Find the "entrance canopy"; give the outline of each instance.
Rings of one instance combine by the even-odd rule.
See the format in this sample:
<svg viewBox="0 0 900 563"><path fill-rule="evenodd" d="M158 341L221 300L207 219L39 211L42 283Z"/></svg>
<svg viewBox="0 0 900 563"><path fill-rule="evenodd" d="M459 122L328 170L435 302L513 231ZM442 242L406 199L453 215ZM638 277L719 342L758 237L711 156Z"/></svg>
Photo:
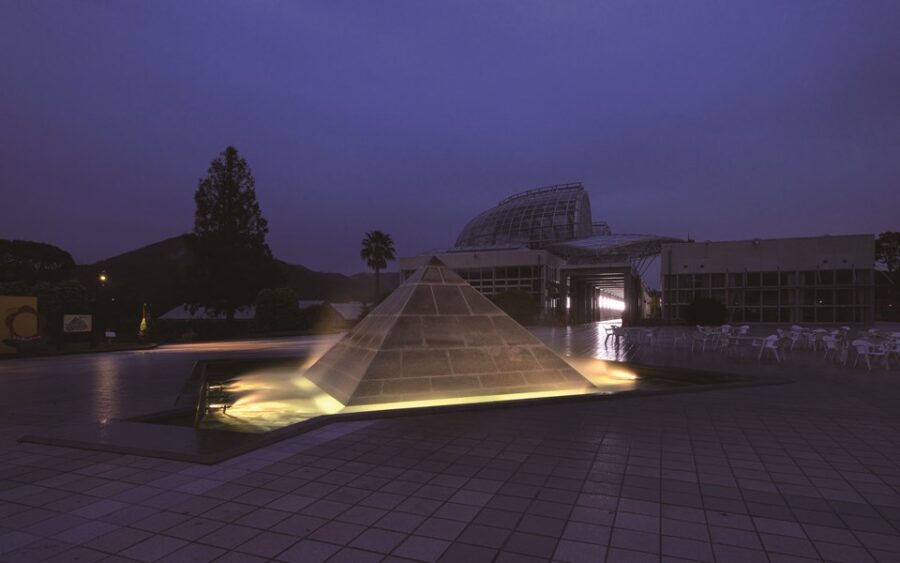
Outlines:
<svg viewBox="0 0 900 563"><path fill-rule="evenodd" d="M683 242L676 238L641 234L610 234L570 240L553 244L547 247L551 252L569 258L584 256L590 257L613 256L625 256L630 259L637 259L660 255L662 243L677 242Z"/></svg>

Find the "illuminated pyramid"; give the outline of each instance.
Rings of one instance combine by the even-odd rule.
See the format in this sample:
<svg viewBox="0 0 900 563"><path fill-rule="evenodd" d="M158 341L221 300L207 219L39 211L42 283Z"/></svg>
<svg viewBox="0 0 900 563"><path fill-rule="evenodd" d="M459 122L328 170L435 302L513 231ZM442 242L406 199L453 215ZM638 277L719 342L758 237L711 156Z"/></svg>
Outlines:
<svg viewBox="0 0 900 563"><path fill-rule="evenodd" d="M539 340L437 259L433 257L368 315L306 372L306 377L346 405L351 405L545 391L580 391L592 388L592 384Z"/></svg>

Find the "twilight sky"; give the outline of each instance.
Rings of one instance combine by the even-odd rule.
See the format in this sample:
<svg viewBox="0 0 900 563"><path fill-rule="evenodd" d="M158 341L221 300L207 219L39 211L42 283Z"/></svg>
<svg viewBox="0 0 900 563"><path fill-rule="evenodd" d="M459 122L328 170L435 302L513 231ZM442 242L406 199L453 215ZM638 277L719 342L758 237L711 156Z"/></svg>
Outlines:
<svg viewBox="0 0 900 563"><path fill-rule="evenodd" d="M615 232L643 232L706 240L876 232L900 228L900 1L825 1L503 1L143 2L12 0L0 6L0 237L47 241L69 250L79 262L91 262L192 229L193 193L210 160L228 144L234 144L250 162L275 255L316 269L349 273L365 269L357 253L364 231L379 228L393 234L401 256L451 245L466 220L512 193L553 183L583 181L590 191L595 219L608 221Z"/></svg>

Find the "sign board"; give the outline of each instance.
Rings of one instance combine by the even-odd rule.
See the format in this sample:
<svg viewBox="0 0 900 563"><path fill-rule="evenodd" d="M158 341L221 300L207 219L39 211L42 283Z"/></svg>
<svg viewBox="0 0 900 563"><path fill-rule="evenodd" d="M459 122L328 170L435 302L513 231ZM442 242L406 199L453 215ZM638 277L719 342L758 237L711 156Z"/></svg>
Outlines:
<svg viewBox="0 0 900 563"><path fill-rule="evenodd" d="M17 348L9 345L10 341L21 342L33 341L40 338L41 332L41 320L37 313L37 299L33 297L11 296L0 296L0 354L15 353Z"/></svg>
<svg viewBox="0 0 900 563"><path fill-rule="evenodd" d="M63 317L63 331L66 333L90 333L92 330L92 315L66 314Z"/></svg>

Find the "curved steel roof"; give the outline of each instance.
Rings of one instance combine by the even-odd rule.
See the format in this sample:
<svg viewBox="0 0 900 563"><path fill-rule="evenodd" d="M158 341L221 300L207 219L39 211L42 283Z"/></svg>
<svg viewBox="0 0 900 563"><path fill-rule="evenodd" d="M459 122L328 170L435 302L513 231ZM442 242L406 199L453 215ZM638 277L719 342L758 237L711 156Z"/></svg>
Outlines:
<svg viewBox="0 0 900 563"><path fill-rule="evenodd" d="M581 182L549 186L520 193L502 200L497 206L482 213L466 224L456 241L456 247L478 247L517 244L524 244L531 248L542 248L553 243L585 237L590 237L593 233L592 220L589 197Z"/></svg>

